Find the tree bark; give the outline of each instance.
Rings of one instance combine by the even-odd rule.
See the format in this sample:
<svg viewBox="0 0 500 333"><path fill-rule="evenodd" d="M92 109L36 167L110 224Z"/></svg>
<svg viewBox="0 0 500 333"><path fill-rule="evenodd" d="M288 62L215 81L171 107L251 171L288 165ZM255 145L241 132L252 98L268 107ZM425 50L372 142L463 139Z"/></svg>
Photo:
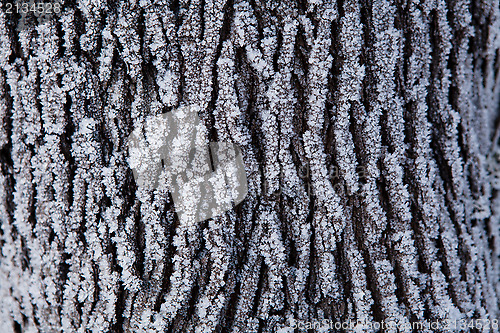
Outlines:
<svg viewBox="0 0 500 333"><path fill-rule="evenodd" d="M0 332L257 332L350 331L344 328L357 321L359 332L442 332L446 324L454 332L481 332L481 325L498 333L500 289L500 5L498 0L349 0L328 1L206 0L150 0L92 1L64 1L61 13L54 13L44 20L0 10L0 252ZM194 224L184 224L178 219L170 192L166 188L148 189L138 187L129 163L128 139L131 132L149 118L185 106L196 107L207 132L206 141L232 142L241 148L249 190L243 202L219 216Z"/></svg>

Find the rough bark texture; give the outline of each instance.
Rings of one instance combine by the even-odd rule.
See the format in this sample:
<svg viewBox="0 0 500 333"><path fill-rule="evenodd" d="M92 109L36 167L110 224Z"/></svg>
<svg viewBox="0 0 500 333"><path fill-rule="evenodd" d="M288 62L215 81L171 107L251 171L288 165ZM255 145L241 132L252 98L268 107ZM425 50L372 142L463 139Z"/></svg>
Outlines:
<svg viewBox="0 0 500 333"><path fill-rule="evenodd" d="M454 321L478 319L498 333L500 286L500 147L499 143L500 53L500 11L499 0L344 0L332 1L205 0L80 0L63 5L63 12L43 22L19 23L20 17L0 11L0 251L0 332L293 332L293 328L317 320L383 322L399 322L399 331L413 331L407 326L419 321ZM223 215L194 225L179 224L168 190L147 191L137 187L128 163L127 136L149 115L160 114L184 105L198 107L201 120L208 127L207 141L230 141L241 147L250 189L245 201ZM430 326L413 332L440 332ZM451 331L481 331L469 326ZM381 331L398 332L394 326ZM379 331L363 327L360 332Z"/></svg>

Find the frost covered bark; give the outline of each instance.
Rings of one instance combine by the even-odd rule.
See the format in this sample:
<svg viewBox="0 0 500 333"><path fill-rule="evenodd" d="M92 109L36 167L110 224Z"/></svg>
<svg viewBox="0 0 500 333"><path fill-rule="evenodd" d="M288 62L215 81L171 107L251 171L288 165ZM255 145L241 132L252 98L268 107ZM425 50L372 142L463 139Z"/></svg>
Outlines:
<svg viewBox="0 0 500 333"><path fill-rule="evenodd" d="M500 0L341 0L337 1L197 0L118 0L66 1L62 13L42 22L18 25L18 18L0 9L0 332L293 332L292 326L320 320L412 323L481 320L498 333L500 285ZM195 107L206 130L205 142L228 141L240 146L248 180L248 195L240 205L218 217L194 224L181 223L176 215L171 194L166 188L146 189L138 187L128 162L127 137L148 118L184 106ZM469 326L454 331L475 332ZM418 332L439 332L425 327ZM400 325L399 331L413 331Z"/></svg>

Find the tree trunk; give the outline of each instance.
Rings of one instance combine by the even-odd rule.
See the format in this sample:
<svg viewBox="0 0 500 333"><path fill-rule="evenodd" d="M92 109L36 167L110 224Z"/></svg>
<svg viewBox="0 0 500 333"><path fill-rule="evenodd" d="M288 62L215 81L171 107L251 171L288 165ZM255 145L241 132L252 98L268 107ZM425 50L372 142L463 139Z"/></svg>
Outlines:
<svg viewBox="0 0 500 333"><path fill-rule="evenodd" d="M499 0L344 0L332 1L214 0L150 0L92 1L65 1L60 11L38 20L30 13L7 13L5 3L0 12L0 219L0 332L261 332L348 331L358 321L358 332L442 332L445 324L453 332L498 331L500 288L500 9ZM206 130L206 142L234 142L241 150L249 189L244 201L213 219L188 224L179 220L169 188L140 188L129 164L128 136L152 116L172 111L183 106L195 107Z"/></svg>

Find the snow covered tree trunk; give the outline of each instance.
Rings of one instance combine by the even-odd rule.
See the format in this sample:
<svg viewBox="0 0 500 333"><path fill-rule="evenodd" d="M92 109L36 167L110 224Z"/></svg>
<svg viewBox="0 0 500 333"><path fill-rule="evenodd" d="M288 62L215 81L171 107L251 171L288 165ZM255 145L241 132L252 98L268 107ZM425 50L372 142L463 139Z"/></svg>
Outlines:
<svg viewBox="0 0 500 333"><path fill-rule="evenodd" d="M359 321L358 332L440 332L447 323L452 332L499 331L500 266L500 0L282 0L120 0L66 0L61 11L43 20L8 11L5 0L0 12L0 332L254 332L335 331L339 324ZM217 217L187 226L179 222L169 190L148 190L138 187L128 161L127 137L149 116L165 113L182 106L196 107L208 141L232 142L241 148L248 184L248 195L239 205Z"/></svg>

